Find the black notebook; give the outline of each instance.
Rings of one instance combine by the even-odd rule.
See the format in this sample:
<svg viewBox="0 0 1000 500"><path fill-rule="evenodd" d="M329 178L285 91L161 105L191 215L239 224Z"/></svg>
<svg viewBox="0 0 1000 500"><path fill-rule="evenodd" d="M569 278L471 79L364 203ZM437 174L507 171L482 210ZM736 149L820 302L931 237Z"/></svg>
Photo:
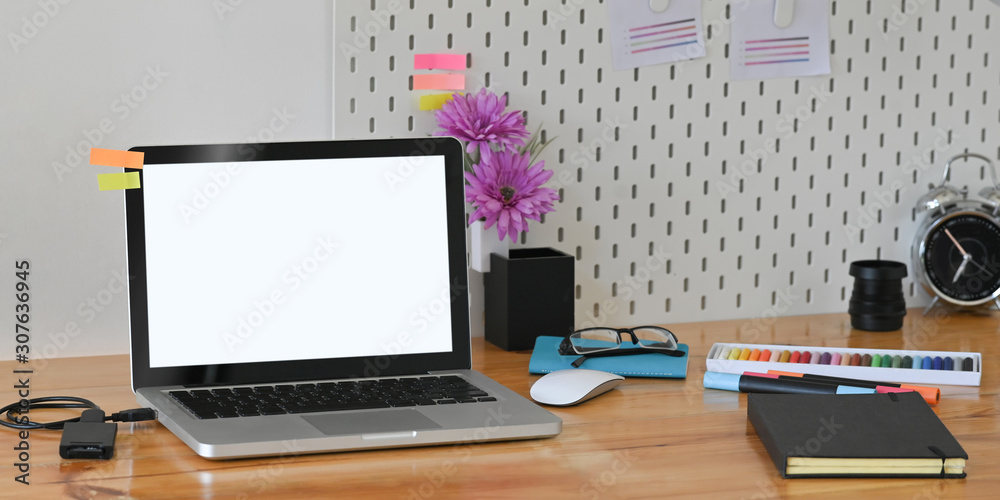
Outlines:
<svg viewBox="0 0 1000 500"><path fill-rule="evenodd" d="M748 395L748 418L783 477L965 477L965 465L968 455L918 392L905 393L834 395L775 394L752 393Z"/></svg>

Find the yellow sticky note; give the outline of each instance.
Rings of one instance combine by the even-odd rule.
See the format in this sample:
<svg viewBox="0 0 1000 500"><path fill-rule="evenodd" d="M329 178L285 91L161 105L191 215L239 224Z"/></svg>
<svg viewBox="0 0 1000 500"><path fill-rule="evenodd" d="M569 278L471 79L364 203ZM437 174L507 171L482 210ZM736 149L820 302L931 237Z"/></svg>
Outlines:
<svg viewBox="0 0 1000 500"><path fill-rule="evenodd" d="M133 169L140 169L143 167L144 153L140 152L125 151L96 148L91 148L90 157L90 164Z"/></svg>
<svg viewBox="0 0 1000 500"><path fill-rule="evenodd" d="M98 174L98 186L100 191L113 190L119 190L140 188L140 174L137 172L126 172L122 173Z"/></svg>
<svg viewBox="0 0 1000 500"><path fill-rule="evenodd" d="M442 108L445 103L451 99L454 94L448 93L442 94L433 94L420 96L419 109L422 110L437 110Z"/></svg>

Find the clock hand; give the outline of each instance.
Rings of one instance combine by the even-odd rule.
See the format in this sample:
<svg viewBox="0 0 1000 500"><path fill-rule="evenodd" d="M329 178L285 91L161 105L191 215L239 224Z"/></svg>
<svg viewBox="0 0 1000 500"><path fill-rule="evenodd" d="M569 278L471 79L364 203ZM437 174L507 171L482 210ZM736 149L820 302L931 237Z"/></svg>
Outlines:
<svg viewBox="0 0 1000 500"><path fill-rule="evenodd" d="M989 274L993 274L991 270L985 266L976 262L976 261L972 260L971 256L970 255L969 261L980 268L983 271Z"/></svg>
<svg viewBox="0 0 1000 500"><path fill-rule="evenodd" d="M958 249L962 256L962 262L958 268L953 278L953 283L956 282L963 272L967 264L971 259L971 255L968 254L953 235L950 232L947 228L944 228L944 232Z"/></svg>
<svg viewBox="0 0 1000 500"><path fill-rule="evenodd" d="M952 241L963 256L963 261L959 268L960 271L966 265L966 261L971 262L985 272L990 273L989 269L973 260L971 254L967 253L954 236L950 232L947 228L943 230ZM961 272L957 272L953 282L957 279Z"/></svg>
<svg viewBox="0 0 1000 500"><path fill-rule="evenodd" d="M964 253L962 261L955 274L953 278L953 283L957 281L962 274L965 269L966 265L971 261L971 255Z"/></svg>
<svg viewBox="0 0 1000 500"><path fill-rule="evenodd" d="M946 227L944 231L946 235L950 238L964 258L968 254L959 243L957 240L950 232Z"/></svg>

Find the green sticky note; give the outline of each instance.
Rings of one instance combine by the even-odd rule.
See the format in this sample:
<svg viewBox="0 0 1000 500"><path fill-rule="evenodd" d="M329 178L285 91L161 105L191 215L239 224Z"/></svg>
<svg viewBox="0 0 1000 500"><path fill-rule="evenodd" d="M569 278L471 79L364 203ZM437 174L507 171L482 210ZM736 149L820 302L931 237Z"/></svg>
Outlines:
<svg viewBox="0 0 1000 500"><path fill-rule="evenodd" d="M140 188L140 176L138 172L126 172L124 173L98 174L98 186L100 191L111 190L119 190Z"/></svg>

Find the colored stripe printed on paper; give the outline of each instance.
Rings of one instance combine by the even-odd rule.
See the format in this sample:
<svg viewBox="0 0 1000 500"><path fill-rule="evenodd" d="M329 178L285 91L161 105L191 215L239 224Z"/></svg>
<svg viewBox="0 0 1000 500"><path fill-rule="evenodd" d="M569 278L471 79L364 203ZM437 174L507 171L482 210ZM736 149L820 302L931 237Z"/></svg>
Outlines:
<svg viewBox="0 0 1000 500"><path fill-rule="evenodd" d="M140 174L137 172L127 172L123 173L97 174L99 191L133 189L140 188Z"/></svg>
<svg viewBox="0 0 1000 500"><path fill-rule="evenodd" d="M697 35L695 18L638 27L629 29L627 47L630 54L639 53L695 43L697 43Z"/></svg>
<svg viewBox="0 0 1000 500"><path fill-rule="evenodd" d="M753 349L751 348L727 347L720 350L715 359L773 362L795 364L813 364L913 369L956 371L974 371L974 361L972 357L931 356L879 354L836 353L813 351Z"/></svg>
<svg viewBox="0 0 1000 500"><path fill-rule="evenodd" d="M90 155L90 164L131 169L140 169L143 167L144 153L140 152L126 151L97 148L91 148Z"/></svg>
<svg viewBox="0 0 1000 500"><path fill-rule="evenodd" d="M421 74L417 75L413 75L413 90L435 89L444 90L463 90L465 87L465 74Z"/></svg>
<svg viewBox="0 0 1000 500"><path fill-rule="evenodd" d="M415 54L414 59L414 69L432 69L455 70L462 70L466 69L466 56L463 54Z"/></svg>
<svg viewBox="0 0 1000 500"><path fill-rule="evenodd" d="M810 45L809 36L796 37L772 39L750 40L746 42L743 50L744 66L781 63L808 62Z"/></svg>

